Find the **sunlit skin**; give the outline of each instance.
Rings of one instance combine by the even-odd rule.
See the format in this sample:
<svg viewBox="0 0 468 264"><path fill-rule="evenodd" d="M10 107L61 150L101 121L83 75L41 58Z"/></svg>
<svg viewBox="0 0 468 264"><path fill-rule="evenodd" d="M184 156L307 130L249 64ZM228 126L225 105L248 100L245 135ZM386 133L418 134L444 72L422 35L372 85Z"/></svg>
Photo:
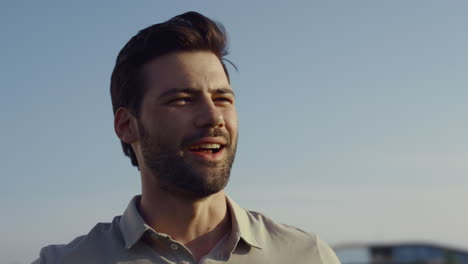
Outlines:
<svg viewBox="0 0 468 264"><path fill-rule="evenodd" d="M157 151L160 142L166 152L173 154L191 169L200 181L215 186L226 169L229 159L233 159L236 147L238 124L235 102L235 97L221 63L213 53L205 51L177 52L158 57L145 66L146 82L147 89L141 105L139 119L134 116L125 108L118 109L115 116L115 130L121 140L132 145L139 163L142 181L142 196L139 208L146 222L159 232L168 234L173 238L188 247L197 260L207 254L230 229L230 218L227 211L225 194L222 189L206 197L197 197L163 179L165 175L157 175L158 171L150 168L145 162L143 150L148 147L148 141ZM217 144L223 147L215 153L210 151L202 151L195 146ZM161 153L155 151L157 159L166 157ZM209 131L217 131L216 136Z"/></svg>

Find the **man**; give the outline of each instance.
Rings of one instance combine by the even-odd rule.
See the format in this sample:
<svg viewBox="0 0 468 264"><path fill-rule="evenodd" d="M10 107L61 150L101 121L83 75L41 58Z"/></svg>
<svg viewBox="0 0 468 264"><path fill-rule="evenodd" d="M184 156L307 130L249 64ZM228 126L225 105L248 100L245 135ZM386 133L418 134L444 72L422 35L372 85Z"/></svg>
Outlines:
<svg viewBox="0 0 468 264"><path fill-rule="evenodd" d="M77 238L67 245L45 247L41 251L40 258L35 263L257 263L339 263L333 251L323 242L315 236L285 225L278 224L261 214L244 210L226 195L223 190L228 181L237 146L238 126L234 92L230 86L229 75L222 58L227 54L227 37L221 25L195 12L188 12L163 23L151 26L141 31L129 41L119 54L111 79L111 92L114 114L114 125L117 136L121 139L124 152L141 172L142 194L132 200L123 215L115 218L112 223L98 224L86 235Z"/></svg>

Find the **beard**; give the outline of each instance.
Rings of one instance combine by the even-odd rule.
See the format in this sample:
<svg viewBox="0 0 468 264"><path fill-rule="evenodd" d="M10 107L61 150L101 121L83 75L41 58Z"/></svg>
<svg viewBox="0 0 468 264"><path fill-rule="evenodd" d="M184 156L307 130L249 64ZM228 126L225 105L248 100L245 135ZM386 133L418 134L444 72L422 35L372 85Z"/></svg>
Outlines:
<svg viewBox="0 0 468 264"><path fill-rule="evenodd" d="M145 164L150 170L155 178L159 188L168 193L176 197L191 200L198 200L207 197L224 189L228 182L237 147L237 139L233 143L230 136L226 131L216 128L204 131L185 139L180 146L162 136L151 136L140 122L138 123L142 145L141 146L143 157ZM221 137L225 138L227 142L223 149L226 153L224 160L220 162L202 161L193 161L195 166L193 166L185 159L184 154L189 144L203 137ZM198 171L195 167L203 166L209 169L209 173L200 171Z"/></svg>

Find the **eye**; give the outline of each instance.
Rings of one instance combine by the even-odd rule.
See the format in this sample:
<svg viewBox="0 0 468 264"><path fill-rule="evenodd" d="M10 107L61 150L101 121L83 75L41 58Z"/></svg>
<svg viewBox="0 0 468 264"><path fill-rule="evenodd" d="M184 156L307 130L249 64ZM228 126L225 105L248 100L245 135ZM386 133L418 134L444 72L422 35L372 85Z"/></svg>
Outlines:
<svg viewBox="0 0 468 264"><path fill-rule="evenodd" d="M174 105L184 105L192 101L192 98L188 96L180 96L182 97L178 97L170 100L169 103L169 104Z"/></svg>
<svg viewBox="0 0 468 264"><path fill-rule="evenodd" d="M232 104L233 102L233 98L229 97L217 97L213 99L214 102L220 104Z"/></svg>

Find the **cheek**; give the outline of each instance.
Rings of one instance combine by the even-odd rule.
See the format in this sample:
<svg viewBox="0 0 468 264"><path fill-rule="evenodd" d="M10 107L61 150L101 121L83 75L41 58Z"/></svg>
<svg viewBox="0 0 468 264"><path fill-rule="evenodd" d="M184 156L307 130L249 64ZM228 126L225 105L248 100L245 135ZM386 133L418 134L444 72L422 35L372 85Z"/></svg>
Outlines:
<svg viewBox="0 0 468 264"><path fill-rule="evenodd" d="M159 126L166 130L170 131L179 130L182 128L187 127L190 123L190 113L188 114L178 110L180 109L170 109L169 111L165 111L160 113L159 120L158 121Z"/></svg>
<svg viewBox="0 0 468 264"><path fill-rule="evenodd" d="M225 113L225 120L227 128L231 133L236 134L237 134L238 128L238 119L236 111L232 111Z"/></svg>
<svg viewBox="0 0 468 264"><path fill-rule="evenodd" d="M163 122L159 123L158 133L161 135L161 140L168 142L174 146L179 147L186 143L187 137L193 132L191 128L192 121L185 116L177 115L167 115Z"/></svg>
<svg viewBox="0 0 468 264"><path fill-rule="evenodd" d="M147 119L144 125L145 133L148 136L153 138L153 140L157 140L161 144L170 143L170 146L174 144L182 130L182 128L175 118L170 118L170 115L161 116L158 114L159 116L154 115L154 116Z"/></svg>

